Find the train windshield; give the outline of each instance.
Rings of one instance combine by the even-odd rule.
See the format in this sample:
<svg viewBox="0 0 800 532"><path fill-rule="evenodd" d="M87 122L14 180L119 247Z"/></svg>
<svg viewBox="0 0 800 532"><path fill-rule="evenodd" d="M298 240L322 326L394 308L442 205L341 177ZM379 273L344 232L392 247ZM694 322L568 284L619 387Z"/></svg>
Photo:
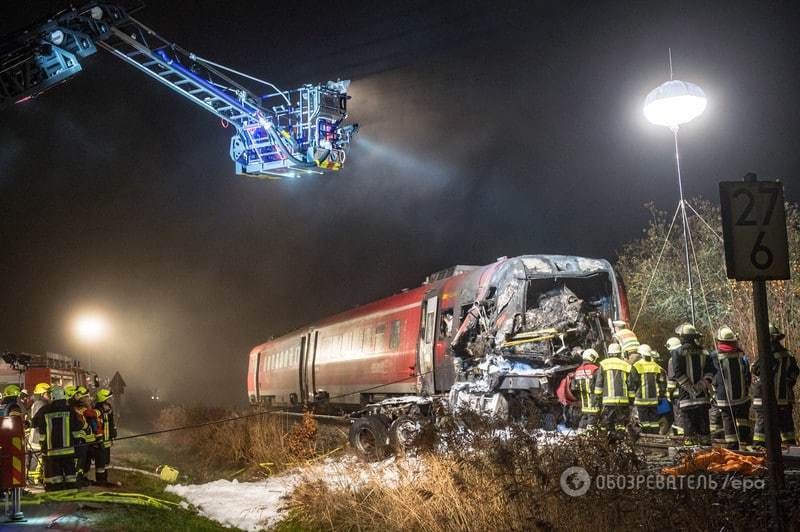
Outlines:
<svg viewBox="0 0 800 532"><path fill-rule="evenodd" d="M614 317L613 285L608 272L596 272L583 276L539 278L529 280L526 295L526 324L528 329L538 329L551 328L562 329L561 322L566 326L568 322L577 320L579 314L597 314L606 322Z"/></svg>

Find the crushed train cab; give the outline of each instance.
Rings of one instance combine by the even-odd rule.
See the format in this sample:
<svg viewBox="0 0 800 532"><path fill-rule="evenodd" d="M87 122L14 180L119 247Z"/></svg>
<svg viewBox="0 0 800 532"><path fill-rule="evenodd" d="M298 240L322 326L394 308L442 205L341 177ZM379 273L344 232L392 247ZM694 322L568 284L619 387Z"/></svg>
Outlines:
<svg viewBox="0 0 800 532"><path fill-rule="evenodd" d="M529 255L502 259L485 266L456 266L429 276L421 286L342 313L252 348L250 353L247 385L250 403L272 406L290 406L313 403L353 411L367 404L393 397L448 394L455 383L468 380L470 372L490 354L500 354L530 370L515 381L520 386L542 385L537 369L544 371L566 360L579 346L603 349L610 336L609 321L628 318L627 301L622 284L606 260L556 255Z"/></svg>

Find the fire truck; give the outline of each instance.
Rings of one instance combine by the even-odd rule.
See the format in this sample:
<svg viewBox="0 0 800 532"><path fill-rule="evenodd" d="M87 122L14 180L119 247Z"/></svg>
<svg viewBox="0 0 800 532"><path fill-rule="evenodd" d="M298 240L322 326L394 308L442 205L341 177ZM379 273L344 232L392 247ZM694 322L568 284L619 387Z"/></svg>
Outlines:
<svg viewBox="0 0 800 532"><path fill-rule="evenodd" d="M5 353L2 357L6 364L0 365L0 389L9 384L17 384L31 392L36 384L43 382L61 386L75 385L89 388L96 386L97 374L81 367L80 360L70 356L51 352L46 352L42 354L22 353Z"/></svg>

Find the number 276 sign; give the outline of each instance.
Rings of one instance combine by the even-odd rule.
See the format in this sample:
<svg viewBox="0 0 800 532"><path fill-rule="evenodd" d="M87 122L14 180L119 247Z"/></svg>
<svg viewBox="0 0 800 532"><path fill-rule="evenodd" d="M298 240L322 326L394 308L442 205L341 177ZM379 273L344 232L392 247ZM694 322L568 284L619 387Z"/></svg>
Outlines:
<svg viewBox="0 0 800 532"><path fill-rule="evenodd" d="M728 181L719 183L727 274L729 278L740 280L774 280L789 279L789 263L783 191L782 184L776 181Z"/></svg>

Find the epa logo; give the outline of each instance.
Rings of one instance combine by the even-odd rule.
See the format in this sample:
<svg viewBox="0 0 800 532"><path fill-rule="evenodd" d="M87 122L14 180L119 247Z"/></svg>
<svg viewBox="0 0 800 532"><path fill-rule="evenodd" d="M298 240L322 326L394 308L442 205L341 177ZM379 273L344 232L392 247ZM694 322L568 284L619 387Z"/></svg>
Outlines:
<svg viewBox="0 0 800 532"><path fill-rule="evenodd" d="M560 478L560 485L563 492L572 497L577 497L585 495L591 486L591 479L588 473L583 467L577 466L572 466L563 471Z"/></svg>

